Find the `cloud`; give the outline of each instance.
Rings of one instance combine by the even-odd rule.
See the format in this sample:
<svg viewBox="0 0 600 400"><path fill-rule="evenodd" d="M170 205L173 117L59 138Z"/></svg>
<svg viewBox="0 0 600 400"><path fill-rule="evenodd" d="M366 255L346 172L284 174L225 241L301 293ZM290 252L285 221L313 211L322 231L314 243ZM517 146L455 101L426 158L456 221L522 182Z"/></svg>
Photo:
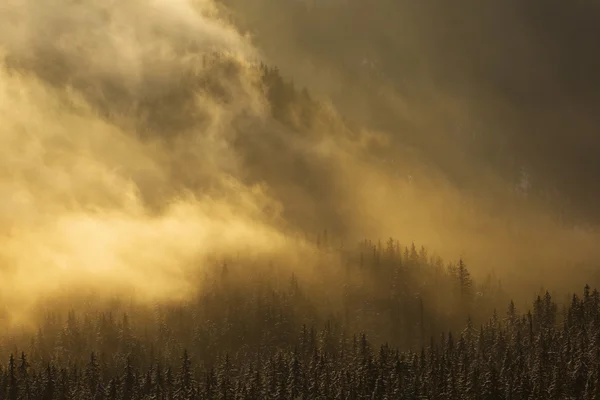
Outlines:
<svg viewBox="0 0 600 400"><path fill-rule="evenodd" d="M235 29L221 21L210 1L129 1L117 2L57 0L43 3L24 0L6 2L0 9L0 49L3 53L0 73L0 266L3 283L0 295L12 314L25 311L40 299L70 290L122 291L135 294L137 300L163 300L179 298L194 291L194 278L210 256L250 246L256 254L283 251L283 235L275 228L278 218L278 204L260 184L245 185L238 177L238 156L229 144L235 136L266 124L266 101L257 84L258 74L249 66L255 50Z"/></svg>
<svg viewBox="0 0 600 400"><path fill-rule="evenodd" d="M587 242L534 213L523 212L502 189L501 179L485 165L500 139L486 137L484 147L466 140L472 136L454 132L482 126L472 113L487 109L436 83L433 46L423 34L415 38L401 35L413 25L390 25L394 14L374 8L348 8L349 15L317 13L295 1L285 26L273 25L278 12L293 2L255 9L255 15L272 36L259 35L252 41L224 19L224 11L210 0L145 1L53 0L41 3L33 0L9 0L0 7L0 277L5 281L0 295L14 317L47 296L89 288L106 293L132 293L140 301L179 299L196 290L194 279L213 255L252 249L255 255L281 256L308 264L311 256L288 239L300 233L329 229L333 237L355 239L395 236L405 244L424 243L454 259L468 251L474 261L494 260L494 265L567 257L535 246L523 251L522 242L543 239L548 243L576 243L584 258L593 253ZM322 93L334 100L314 103L297 94L288 105L289 124L274 118L256 61L264 54L313 85L324 82ZM469 192L467 182L482 182L485 177L488 203ZM400 67L422 72L411 79L399 79ZM341 36L349 21L359 22L363 28ZM424 10L407 7L403 20ZM380 26L378 39L368 28ZM449 63L448 77L459 72ZM449 121L461 126L446 130ZM526 233L514 235L514 225ZM330 33L337 40L323 42ZM315 71L325 73L320 81ZM408 51L404 55L393 44Z"/></svg>
<svg viewBox="0 0 600 400"><path fill-rule="evenodd" d="M597 90L599 56L593 38L598 36L600 14L597 1L568 3L551 1L481 3L472 0L411 2L407 1L264 1L220 0L240 29L248 32L267 59L296 81L324 98L330 98L349 124L387 139L385 143L349 150L336 141L336 156L334 182L340 189L337 213L347 209L355 231L370 236L396 235L405 241L418 240L455 257L467 254L476 268L510 271L522 278L527 269L533 282L543 270L548 280L589 279L583 275L567 274L564 268L576 259L595 263L598 255L591 243L597 238L599 177L593 161L600 148L597 134L599 97ZM527 194L517 188L525 171L530 176ZM575 225L589 226L585 241L576 231Z"/></svg>

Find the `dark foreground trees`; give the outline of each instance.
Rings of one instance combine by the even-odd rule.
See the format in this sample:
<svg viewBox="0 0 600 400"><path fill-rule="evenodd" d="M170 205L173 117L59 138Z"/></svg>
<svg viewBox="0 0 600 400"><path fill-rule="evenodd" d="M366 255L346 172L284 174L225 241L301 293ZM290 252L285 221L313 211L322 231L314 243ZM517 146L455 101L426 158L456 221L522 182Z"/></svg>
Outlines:
<svg viewBox="0 0 600 400"><path fill-rule="evenodd" d="M547 293L534 301L530 312L520 314L512 301L501 316L493 308L498 302L507 303L497 286L476 284L463 261L446 265L413 246L403 248L392 239L385 244L365 242L353 250L335 248L325 234L320 237L312 271L303 273L270 262L263 266L236 258L205 272L203 288L195 299L171 305L137 306L124 302L82 307L66 312L48 311L35 334L14 332L0 340L0 350L8 360L0 369L0 399L434 399L597 399L600 393L600 295L586 286L582 298L574 296L566 307L560 308Z"/></svg>
<svg viewBox="0 0 600 400"><path fill-rule="evenodd" d="M183 350L177 360L171 356L169 366L158 361L140 368L142 353L152 349L123 348L113 354L111 359L91 353L86 363L78 365L65 360L31 365L26 354L12 355L0 372L0 398L9 399L342 399L597 399L600 395L600 295L586 287L582 298L574 296L562 319L557 319L557 306L548 295L535 301L533 311L518 316L511 303L505 317L495 315L477 329L468 323L462 332L432 338L429 346L418 351L400 351L385 344L375 347L364 334L349 336L334 331L330 324L318 331L303 326L288 346L248 349L232 354L220 354L210 367L201 360L192 360L187 350ZM138 342L143 346L143 338L131 338Z"/></svg>

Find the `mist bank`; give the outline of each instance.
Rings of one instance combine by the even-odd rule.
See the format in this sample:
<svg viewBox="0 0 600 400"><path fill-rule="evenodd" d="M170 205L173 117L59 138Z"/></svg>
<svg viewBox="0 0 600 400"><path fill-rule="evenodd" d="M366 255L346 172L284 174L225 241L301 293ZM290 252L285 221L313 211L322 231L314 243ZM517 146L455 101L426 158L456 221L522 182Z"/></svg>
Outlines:
<svg viewBox="0 0 600 400"><path fill-rule="evenodd" d="M41 298L80 289L136 294L138 301L165 301L185 297L197 290L188 276L201 270L206 257L249 247L254 254L277 253L285 248L284 238L277 225L277 203L259 183L246 185L239 177L236 153L230 147L231 138L266 125L266 101L248 64L252 58L252 47L236 30L217 19L212 2L155 2L129 1L116 7L100 1L55 1L41 5L26 0L10 2L0 13L2 59L0 67L0 149L1 235L2 299L13 314L26 313Z"/></svg>
<svg viewBox="0 0 600 400"><path fill-rule="evenodd" d="M430 109L433 117L421 107L429 98L417 84L413 93L423 95L421 103L404 101L393 86L378 92L377 80L356 80L348 103L339 101L340 94L327 89L305 92L287 80L298 76L289 68L297 43L289 37L289 47L281 53L281 69L263 66L259 60L274 61L263 40L246 34L229 20L229 14L209 0L167 2L130 0L117 6L94 0L76 2L56 0L41 6L30 0L14 0L0 11L0 193L0 256L3 299L14 312L26 315L39 299L69 291L86 290L131 293L142 303L185 299L199 290L190 277L201 273L211 258L239 253L280 260L282 264L314 266L315 234L328 228L332 238L350 246L365 238L386 240L390 235L405 244L422 242L447 259L465 258L475 274L491 270L537 277L540 271L552 271L552 279L562 279L565 265L597 260L596 233L568 230L521 201L523 196L504 190L504 182L494 170L472 160L476 145L465 151L461 135L448 142L441 129L447 120L435 118L437 109L454 118L453 98L440 94ZM456 171L471 172L473 184L488 178L488 202L482 201L479 192L468 191ZM351 101L357 100L390 105L389 119L370 118L372 109ZM332 86L355 76L352 70L340 69L339 77L328 80ZM431 135L416 137L410 124ZM322 64L322 71L337 64ZM25 301L16 295L27 292ZM404 132L400 138L389 133Z"/></svg>

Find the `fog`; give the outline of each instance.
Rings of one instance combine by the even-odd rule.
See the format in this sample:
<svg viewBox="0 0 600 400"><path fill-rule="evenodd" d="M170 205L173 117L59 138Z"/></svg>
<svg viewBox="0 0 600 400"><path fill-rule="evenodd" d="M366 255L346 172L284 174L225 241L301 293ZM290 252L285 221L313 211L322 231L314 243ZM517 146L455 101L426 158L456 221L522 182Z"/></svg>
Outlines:
<svg viewBox="0 0 600 400"><path fill-rule="evenodd" d="M480 273L506 270L545 285L562 281L569 264L596 261L596 233L560 224L555 208L542 208L520 172L522 168L573 201L571 209L592 204L593 166L586 163L593 146L595 92L584 90L581 75L593 75L587 65L571 75L566 67L554 65L539 73L542 45L522 18L508 26L506 35L496 32L479 17L455 23L431 2L421 6L379 1L372 5L332 3L318 6L295 2L230 2L228 9L209 0L139 1L10 0L0 7L0 220L1 296L11 314L23 314L41 298L79 289L132 294L140 301L180 299L195 291L193 276L203 268L211 255L247 251L259 256L284 255L294 262L313 253L310 244L296 240L329 229L338 242L395 237L407 245L416 240L451 260L462 256ZM308 87L318 100L312 123L294 128L273 118L257 65L262 61L281 68L283 76ZM471 4L473 11L513 19L514 9L488 10ZM557 151L566 149L565 143L582 150L553 165ZM556 143L525 136L523 132L539 132L548 128ZM562 94L555 99L541 91L549 81ZM516 39L525 38L518 53L504 47ZM475 31L482 28L500 42L496 46ZM509 68L507 57L530 66ZM527 96L512 89L525 87L538 94ZM579 177L569 186L560 186L570 175ZM475 60L485 41L490 49ZM542 283L535 281L542 270L548 275ZM559 97L582 101L580 107ZM542 118L552 114L560 123ZM338 19L335 10L348 12Z"/></svg>
<svg viewBox="0 0 600 400"><path fill-rule="evenodd" d="M351 116L364 124L379 126L426 150L463 185L473 181L472 166L487 167L514 183L523 167L535 176L533 188L548 198L555 190L561 192L562 200L553 205L571 217L579 217L579 221L596 220L597 170L593 165L598 148L596 129L598 125L598 69L600 61L597 49L599 6L597 1L578 1L569 3L554 1L483 3L466 0L451 4L435 0L416 3L405 1L285 1L281 2L222 0L232 11L232 19L249 32L266 55L295 79L335 98L337 106L351 111Z"/></svg>
<svg viewBox="0 0 600 400"><path fill-rule="evenodd" d="M424 197L441 199L430 208L421 197L416 207L425 206L429 213L438 213L433 222L411 224L411 229L430 228L426 242L439 233L446 244L462 242L466 254L480 252L491 254L483 263L502 258L500 269L508 270L522 254L535 280L554 263L560 272L573 263L559 258L582 258L595 265L589 250L596 246L597 202L599 196L597 159L599 114L597 41L600 11L598 2L502 2L497 4L463 1L449 3L441 1L410 2L406 1L253 1L221 0L233 21L251 36L266 58L302 85L333 100L339 110L351 123L383 132L396 147L385 156L387 164L404 158L393 152L410 150L420 167L428 165L426 175L434 187ZM448 234L440 226L439 213L457 217ZM393 166L395 175L411 175L415 169ZM561 248L571 248L569 257ZM567 257L554 255L554 249ZM484 213L474 213L473 207Z"/></svg>
<svg viewBox="0 0 600 400"><path fill-rule="evenodd" d="M262 211L271 201L259 185L247 186L236 180L236 157L226 143L235 133L235 124L260 125L265 117L263 102L245 72L244 61L253 51L246 40L229 27L210 16L213 8L209 2L126 2L118 7L104 2L59 1L42 4L20 0L1 7L3 61L0 76L1 151L2 297L7 309L14 313L33 304L40 298L80 288L114 292L127 291L142 300L180 298L191 290L189 273L198 268L206 254L230 251L241 242L258 252L277 249L282 239L269 220L277 218ZM181 47L186 39L207 53L222 51L236 68L230 82L213 75L232 100L226 105L200 90L182 94L164 118L142 101L163 101L166 93L179 85L178 78L187 73L199 80L208 72L193 54L186 54Z"/></svg>

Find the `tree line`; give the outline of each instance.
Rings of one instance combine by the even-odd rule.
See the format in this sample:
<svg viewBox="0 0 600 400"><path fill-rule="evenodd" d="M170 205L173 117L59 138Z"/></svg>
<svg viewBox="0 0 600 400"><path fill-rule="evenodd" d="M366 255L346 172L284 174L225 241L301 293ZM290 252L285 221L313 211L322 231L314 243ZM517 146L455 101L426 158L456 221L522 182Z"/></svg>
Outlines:
<svg viewBox="0 0 600 400"><path fill-rule="evenodd" d="M506 351L525 351L524 355L515 354L511 372L520 377L526 368L533 368L535 353L526 353L542 345L540 335L548 340L556 325L556 306L546 297L535 303L531 316L519 316L513 306L509 319L487 319L497 305L507 301L499 285L475 283L464 262L446 263L414 245L403 247L391 238L387 243L364 241L355 248L337 248L324 233L317 238L317 261L310 271L290 269L271 260L261 264L238 256L218 263L204 272L201 289L195 298L174 304L137 305L121 299L102 305L90 302L63 312L51 308L43 315L36 333L12 331L0 341L0 351L8 361L0 370L0 398L60 399L67 398L143 399L234 398L462 398L494 389L505 394L509 378L501 367ZM531 386L532 394L548 389L552 373L545 370L539 387ZM589 298L597 299L596 291L586 297L586 319L592 316ZM575 326L577 303L574 299L568 319ZM561 362L568 363L572 353L562 355ZM461 335L443 334L450 330ZM575 384L567 380L565 388Z"/></svg>

